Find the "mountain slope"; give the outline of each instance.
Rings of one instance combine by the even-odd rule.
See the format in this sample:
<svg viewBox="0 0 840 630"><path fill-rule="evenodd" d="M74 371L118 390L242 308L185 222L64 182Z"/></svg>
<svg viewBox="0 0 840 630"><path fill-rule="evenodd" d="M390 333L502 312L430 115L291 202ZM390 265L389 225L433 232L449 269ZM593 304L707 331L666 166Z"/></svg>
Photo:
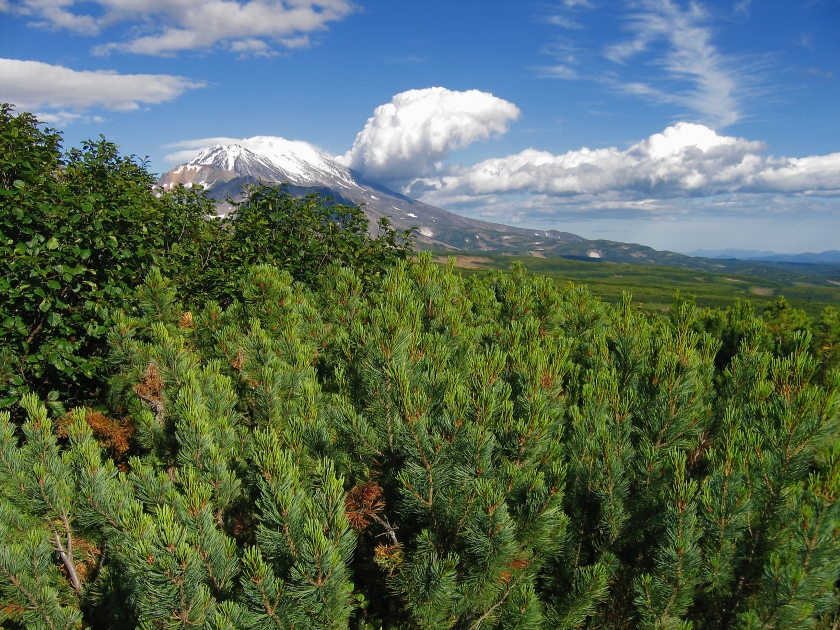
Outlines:
<svg viewBox="0 0 840 630"><path fill-rule="evenodd" d="M217 145L202 152L190 162L177 166L162 176L158 183L164 189L180 184L204 186L213 197L220 201L220 212L230 208L222 202L229 196L235 199L241 197L242 186L259 182L287 182L291 193L299 197L312 192L331 197L337 202L353 205L362 204L365 212L374 225L380 217L389 216L392 224L398 231L418 227L417 240L419 246L455 250L504 251L544 251L559 243L582 242L583 238L567 232L524 229L467 218L406 197L377 184L367 181L358 173L319 153L304 143L281 141L277 138L256 139L259 153L238 145Z"/></svg>
<svg viewBox="0 0 840 630"><path fill-rule="evenodd" d="M472 219L414 200L363 178L361 174L338 163L304 143L287 141L273 137L261 137L248 140L251 149L235 144L214 146L202 152L190 162L177 166L162 176L158 183L165 189L177 184L204 186L219 203L220 211L230 210L225 201L228 197L241 198L243 185L265 182L287 182L290 193L301 197L314 192L348 205L362 204L373 226L380 217L390 216L392 225L399 230L417 227L416 240L419 248L465 252L484 252L536 257L561 257L598 263L630 263L635 265L668 266L722 273L738 272L761 277L775 277L781 273L798 277L800 273L835 278L840 268L835 264L809 264L801 271L802 262L761 262L754 260L728 260L684 255L630 243L588 239L566 232L526 229Z"/></svg>

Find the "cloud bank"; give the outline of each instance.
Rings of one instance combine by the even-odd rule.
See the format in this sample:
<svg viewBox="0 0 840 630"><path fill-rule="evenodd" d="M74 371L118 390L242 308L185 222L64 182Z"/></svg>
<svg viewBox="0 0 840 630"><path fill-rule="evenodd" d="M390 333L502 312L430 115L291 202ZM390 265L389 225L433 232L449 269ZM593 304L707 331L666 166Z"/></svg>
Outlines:
<svg viewBox="0 0 840 630"><path fill-rule="evenodd" d="M802 157L778 157L768 154L765 143L723 134L699 123L679 122L622 150L615 147L596 149L582 148L558 154L531 148L512 155L484 160L472 166L441 163L454 151L480 139L503 134L520 113L514 104L480 91L454 92L440 87L400 93L388 103L378 107L340 162L362 172L367 177L424 202L471 216L504 223L589 231L588 224L605 238L641 240L645 229L655 224L662 239L657 245L671 248L667 241L691 243L691 237L679 233L697 219L712 231L715 220L725 218L731 224L759 226L766 215L798 227L800 238L817 224L840 225L840 153ZM239 144L265 156L282 148L295 155L323 154L307 143L285 141L280 138L261 137L248 139L210 138L169 145L180 150L165 158L172 162L188 161L197 151L215 144ZM636 227L622 236L617 226L626 231L631 224Z"/></svg>
<svg viewBox="0 0 840 630"><path fill-rule="evenodd" d="M478 140L483 140L506 133L508 123L518 118L521 112L514 104L485 92L474 90L459 92L437 87L417 90L412 90L395 95L389 103L377 107L365 127L357 136L352 147L339 161L360 172L368 178L386 182L402 180L435 173L437 164L449 156L450 151L464 148Z"/></svg>
<svg viewBox="0 0 840 630"><path fill-rule="evenodd" d="M77 71L61 66L34 61L0 59L0 101L13 103L20 108L33 111L43 108L77 110L73 111L48 112L39 115L43 122L54 124L65 124L81 117L78 111L97 106L116 111L128 111L135 110L146 104L157 104L172 100L188 90L203 87L205 83L174 75L130 74L120 74L114 71Z"/></svg>
<svg viewBox="0 0 840 630"><path fill-rule="evenodd" d="M97 0L93 2L74 0L12 0L0 5L0 10L31 17L31 25L58 30L68 30L84 35L97 35L107 28L122 23L132 23L138 26L127 41L109 43L95 49L100 55L115 51L154 55L171 55L180 51L210 48L219 45L241 55L268 55L273 53L266 39L288 49L309 45L309 33L324 29L328 23L343 19L356 9L350 0L142 0Z"/></svg>
<svg viewBox="0 0 840 630"><path fill-rule="evenodd" d="M420 177L408 187L413 194L421 194L426 202L446 205L488 195L523 194L563 198L583 196L606 199L619 204L646 200L685 197L707 197L736 193L780 193L825 196L840 196L840 153L799 158L765 156L760 153L766 148L763 143L719 134L704 125L681 122L647 138L624 151L615 148L574 150L561 155L530 149L506 157L489 159L470 167L454 167L433 177Z"/></svg>

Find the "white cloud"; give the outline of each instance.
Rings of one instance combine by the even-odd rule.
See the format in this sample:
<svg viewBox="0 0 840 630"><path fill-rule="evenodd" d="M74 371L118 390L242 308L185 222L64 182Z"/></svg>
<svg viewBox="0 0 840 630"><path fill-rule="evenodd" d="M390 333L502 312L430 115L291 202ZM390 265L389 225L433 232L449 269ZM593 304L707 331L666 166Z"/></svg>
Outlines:
<svg viewBox="0 0 840 630"><path fill-rule="evenodd" d="M742 117L738 93L744 80L735 68L735 64L718 51L711 42L712 30L704 24L708 17L700 5L692 3L686 11L672 0L643 0L643 10L633 15L628 29L635 33L634 38L609 47L606 52L607 58L619 64L626 64L631 57L649 49L657 42L665 41L666 49L661 55L657 51L654 65L664 68L664 76L651 78L658 87L646 83L614 81L615 88L662 102L676 103L698 112L704 122L723 128L738 121Z"/></svg>
<svg viewBox="0 0 840 630"><path fill-rule="evenodd" d="M136 36L126 41L109 43L94 49L99 55L115 51L155 55L169 55L186 50L210 48L218 44L239 53L265 54L267 50L254 44L255 40L267 39L289 48L308 46L307 34L324 29L328 23L343 19L356 9L350 0L142 0L97 0L90 2L79 0L15 0L0 5L0 9L33 17L32 25L53 29L64 29L87 35L96 35L109 26L121 23L137 24Z"/></svg>
<svg viewBox="0 0 840 630"><path fill-rule="evenodd" d="M102 118L98 116L89 116L70 111L62 110L57 112L35 112L34 115L40 123L56 127L64 127L76 122L103 122Z"/></svg>
<svg viewBox="0 0 840 630"><path fill-rule="evenodd" d="M743 15L749 18L749 7L753 0L738 0L734 5L733 10L736 15Z"/></svg>
<svg viewBox="0 0 840 630"><path fill-rule="evenodd" d="M34 61L0 59L0 101L13 103L21 109L34 110L45 108L52 110L59 109L72 109L76 112L45 112L43 121L54 124L71 122L80 115L79 111L96 106L119 111L137 110L142 104L157 104L172 100L188 90L203 87L204 83L178 76L142 74L130 75L119 74L114 71L77 71L61 66Z"/></svg>
<svg viewBox="0 0 840 630"><path fill-rule="evenodd" d="M575 70L566 65L560 64L552 66L544 66L533 68L536 70L538 78L561 79L577 79L578 76Z"/></svg>
<svg viewBox="0 0 840 630"><path fill-rule="evenodd" d="M371 178L382 181L403 180L434 173L438 163L447 158L451 150L464 148L476 141L505 133L509 122L518 118L521 112L515 105L491 94L475 90L460 92L438 87L419 90L412 90L395 95L391 102L377 107L365 127L357 136L352 147L339 161Z"/></svg>
<svg viewBox="0 0 840 630"><path fill-rule="evenodd" d="M584 28L580 23L560 15L553 15L548 18L548 22L554 25L560 26L560 27L573 30L580 30Z"/></svg>
<svg viewBox="0 0 840 630"><path fill-rule="evenodd" d="M243 59L249 56L258 57L273 57L278 55L277 51L274 51L269 44L262 40L254 38L247 38L249 39L235 41L230 43L228 49L233 52L238 53L238 58Z"/></svg>
<svg viewBox="0 0 840 630"><path fill-rule="evenodd" d="M605 195L564 198L536 195L525 198L498 196L484 197L448 208L463 215L489 221L548 230L553 229L570 232L589 238L641 243L660 249L675 251L690 251L701 247L770 249L777 251L821 251L837 248L836 234L840 232L840 209L834 198L830 200L781 194L735 194L706 198L646 199L631 201L609 198Z"/></svg>
<svg viewBox="0 0 840 630"><path fill-rule="evenodd" d="M612 203L624 207L631 202L686 197L710 197L723 194L754 193L758 194L779 193L812 196L840 196L840 153L802 158L762 156L763 143L719 134L706 126L683 122L670 127L622 151L614 147L594 150L585 148L560 155L529 149L518 154L483 161L471 167L453 167L438 176L418 179L406 189L421 196L425 202L444 206L467 202L492 195L521 194L561 198L584 198L592 211L599 209L593 203Z"/></svg>

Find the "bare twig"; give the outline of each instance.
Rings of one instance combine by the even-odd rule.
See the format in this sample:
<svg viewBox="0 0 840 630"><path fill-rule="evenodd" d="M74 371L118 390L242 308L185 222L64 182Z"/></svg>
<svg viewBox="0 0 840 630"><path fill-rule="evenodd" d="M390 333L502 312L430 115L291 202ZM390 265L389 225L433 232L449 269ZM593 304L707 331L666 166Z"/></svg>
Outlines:
<svg viewBox="0 0 840 630"><path fill-rule="evenodd" d="M379 524L386 530L386 534L393 545L399 545L394 528L390 524L387 519L387 517L383 519L373 512L370 516Z"/></svg>
<svg viewBox="0 0 840 630"><path fill-rule="evenodd" d="M73 561L72 536L69 530L69 524L65 516L62 516L62 520L67 531L67 544L66 548L62 545L61 538L56 530L53 528L54 542L60 558L67 572L72 585L77 595L81 597L82 587Z"/></svg>
<svg viewBox="0 0 840 630"><path fill-rule="evenodd" d="M37 334L42 329L44 324L46 321L46 316L41 318L39 323L26 340L27 347L29 345Z"/></svg>
<svg viewBox="0 0 840 630"><path fill-rule="evenodd" d="M164 417L164 406L162 401L154 399L138 392L135 392L141 400L149 404L155 414L156 419L158 423L163 423Z"/></svg>

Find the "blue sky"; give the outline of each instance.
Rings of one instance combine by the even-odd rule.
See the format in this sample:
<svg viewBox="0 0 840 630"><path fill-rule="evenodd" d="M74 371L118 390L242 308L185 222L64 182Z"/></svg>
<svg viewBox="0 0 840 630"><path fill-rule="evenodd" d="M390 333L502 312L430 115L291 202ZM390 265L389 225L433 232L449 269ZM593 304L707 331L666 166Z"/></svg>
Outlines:
<svg viewBox="0 0 840 630"><path fill-rule="evenodd" d="M150 157L153 171L162 172L207 139L270 135L309 142L382 183L456 212L505 223L566 230L588 237L638 242L669 250L748 248L791 252L840 248L840 0L744 0L688 3L680 0L560 0L555 2L279 0L0 0L0 100L20 104L64 131L68 146L102 133L126 152Z"/></svg>

